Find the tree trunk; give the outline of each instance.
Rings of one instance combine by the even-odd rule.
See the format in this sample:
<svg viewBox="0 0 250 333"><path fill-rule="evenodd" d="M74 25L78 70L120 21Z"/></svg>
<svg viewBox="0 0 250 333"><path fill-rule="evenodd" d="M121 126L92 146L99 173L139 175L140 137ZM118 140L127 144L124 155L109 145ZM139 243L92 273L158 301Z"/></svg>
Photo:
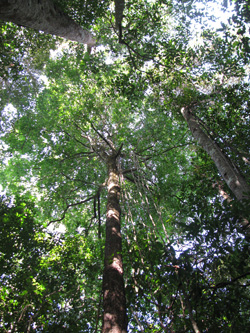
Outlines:
<svg viewBox="0 0 250 333"><path fill-rule="evenodd" d="M120 215L121 213L119 201L120 192L119 175L116 162L116 156L107 158L108 170L108 192L107 207L106 230L105 258L104 261L103 286L103 306L104 310L103 319L103 325L102 332L105 333L109 332L116 333L123 333L127 332L127 326L126 303L123 275L122 252L122 243L120 229Z"/></svg>
<svg viewBox="0 0 250 333"><path fill-rule="evenodd" d="M192 308L187 294L186 293L182 283L181 282L181 287L183 292L185 303L186 303L189 315L189 318L191 322L193 329L195 333L199 333L202 331L200 331L198 326L195 320L194 320Z"/></svg>
<svg viewBox="0 0 250 333"><path fill-rule="evenodd" d="M123 17L123 13L125 6L125 1L123 0L115 0L115 18L116 28L118 29L120 27Z"/></svg>
<svg viewBox="0 0 250 333"><path fill-rule="evenodd" d="M240 202L244 199L249 199L250 187L247 183L244 178L236 168L235 168L216 143L202 130L198 121L189 109L183 107L181 111L194 137L204 150L207 152L214 162L217 168L224 180L235 196Z"/></svg>
<svg viewBox="0 0 250 333"><path fill-rule="evenodd" d="M19 25L37 30L40 30L47 34L50 34L58 36L74 41L92 46L96 43L92 35L89 31L84 30L67 15L55 6L52 0L0 0L0 19L4 21L9 21Z"/></svg>

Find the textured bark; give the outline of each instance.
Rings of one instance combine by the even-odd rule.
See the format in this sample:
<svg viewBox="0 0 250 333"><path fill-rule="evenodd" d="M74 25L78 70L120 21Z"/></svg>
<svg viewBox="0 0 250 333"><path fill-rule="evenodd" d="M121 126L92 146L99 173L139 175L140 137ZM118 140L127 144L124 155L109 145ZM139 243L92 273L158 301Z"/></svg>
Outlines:
<svg viewBox="0 0 250 333"><path fill-rule="evenodd" d="M120 215L121 213L119 201L120 192L119 177L116 161L116 156L107 158L108 170L108 192L107 207L106 230L105 258L104 261L103 288L103 305L104 309L103 320L103 324L102 333L123 333L127 332L126 302L123 275L122 252L122 243L120 229Z"/></svg>
<svg viewBox="0 0 250 333"><path fill-rule="evenodd" d="M0 0L0 19L4 21L9 21L21 26L27 27L42 31L47 34L50 34L58 36L74 41L92 46L95 44L95 40L90 32L83 29L68 16L55 6L52 0Z"/></svg>
<svg viewBox="0 0 250 333"><path fill-rule="evenodd" d="M228 186L234 194L236 198L240 201L244 199L249 199L250 187L247 183L244 178L236 168L232 164L219 147L201 128L199 123L192 113L188 108L182 108L181 112L185 119L193 135L196 140L201 146L209 155L212 159L221 175Z"/></svg>

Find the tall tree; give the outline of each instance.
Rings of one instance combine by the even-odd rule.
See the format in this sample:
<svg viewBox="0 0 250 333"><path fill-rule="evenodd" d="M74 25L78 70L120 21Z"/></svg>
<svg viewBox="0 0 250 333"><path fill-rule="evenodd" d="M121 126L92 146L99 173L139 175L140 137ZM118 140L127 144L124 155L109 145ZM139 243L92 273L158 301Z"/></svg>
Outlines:
<svg viewBox="0 0 250 333"><path fill-rule="evenodd" d="M223 178L228 186L234 194L236 198L240 201L244 199L249 199L250 187L244 178L236 167L232 165L228 157L224 154L220 148L202 129L198 119L193 113L190 107L183 107L181 111L194 137L201 146L209 155L211 157Z"/></svg>
<svg viewBox="0 0 250 333"><path fill-rule="evenodd" d="M86 109L82 103L80 110L77 104L73 105L70 113L62 111L67 103L71 103L69 99L64 105L57 101L65 94L61 91L62 85L53 97L47 89L42 92L38 107L42 122L36 127L33 118L29 124L33 129L34 139L36 135L44 129L43 138L38 145L42 144L38 150L33 151L40 165L37 170L40 175L41 184L48 181L47 176L42 180L41 176L51 162L49 174L55 166L59 172L55 178L50 190L62 197L63 211L56 211L58 221L62 220L70 209L84 203L93 202L94 207L101 190L107 186L108 191L106 200L107 204L106 236L103 281L104 312L103 332L127 332L127 319L123 275L120 224L120 209L119 200L120 192L119 177L121 172L118 168L117 164L120 157L121 151L114 148L114 144L111 138L114 134L113 126L108 118L108 114L112 115L110 109L115 106L116 100L108 99L112 103L108 108L104 90L99 92L99 101L89 100L89 89L100 91L93 76L89 71L89 78L85 80L86 89L82 95L83 100L91 104ZM70 64L64 76L68 83L80 80L83 73L74 71L73 77ZM46 105L52 103L63 109L58 113L48 118ZM56 166L57 152L64 140L66 145L62 153L65 158ZM66 181L65 193L61 192L62 187L57 191L57 182L64 183L63 177ZM106 114L95 115L92 110L97 108L106 109ZM56 140L56 150L51 146L55 146L50 139L55 134L60 141ZM53 153L52 161L47 154L52 147ZM80 87L76 85L71 91L74 95ZM106 176L102 167L108 171L107 183L105 180ZM99 84L105 77L100 72ZM57 80L53 89L59 87ZM123 107L123 100L117 103ZM81 166L83 158L85 166ZM69 168L65 168L65 161ZM96 164L99 159L100 165ZM76 186L73 191L74 182Z"/></svg>
<svg viewBox="0 0 250 333"><path fill-rule="evenodd" d="M142 99L143 91L134 95L130 94L130 102L127 101L127 97L117 96L117 92L113 90L113 79L121 72L114 66L108 66L103 63L103 70L96 73L95 58L88 62L88 54L85 59L77 59L67 56L47 66L47 73L51 81L50 86L41 91L34 110L30 112L24 109L17 116L14 132L10 129L6 143L16 145L17 150L23 151L16 161L19 167L24 153L29 155L31 164L16 171L18 179L11 184L20 188L18 184L20 178L31 175L37 179L37 189L46 189L44 193L48 200L43 201L46 220L61 221L72 226L74 222L81 218L81 210L76 208L85 203L99 219L99 213L95 207L98 202L99 194L107 204L105 265L103 282L104 302L104 313L103 330L107 332L116 328L125 333L127 324L121 252L120 217L119 197L120 193L119 176L135 185L142 177L146 177L151 167L156 167L156 163L151 163L148 154L152 148L152 155L157 157L158 153L153 144L144 140L152 135L158 141L157 145L164 153L164 147L159 139L161 135L157 129L152 129L149 119L146 132L142 127L144 108L147 103ZM148 174L147 187L154 187L152 176ZM177 144L184 134L181 133L176 136ZM136 154L130 151L138 151L138 162L134 161ZM26 167L32 169L31 173L23 172ZM166 125L161 121L162 129L167 132ZM109 189L106 197L104 191L105 187ZM52 104L58 112L53 112ZM130 111L136 106L136 112ZM145 166L140 169L140 164Z"/></svg>
<svg viewBox="0 0 250 333"><path fill-rule="evenodd" d="M119 332L123 333L127 332L127 325L126 302L123 275L122 250L122 241L120 228L121 210L119 202L120 196L119 172L117 162L120 152L114 151L111 156L105 156L108 172L107 188L108 188L107 207L106 238L104 264L103 283L103 306L104 310L103 325L102 333L115 332Z"/></svg>
<svg viewBox="0 0 250 333"><path fill-rule="evenodd" d="M35 0L31 1L27 0L23 1L19 0L13 1L5 0L1 0L0 5L0 19L4 21L9 21L22 26L32 28L36 30L40 30L46 33L62 37L74 41L92 46L95 44L95 40L93 36L90 32L85 30L54 4L52 0L47 0L42 2Z"/></svg>

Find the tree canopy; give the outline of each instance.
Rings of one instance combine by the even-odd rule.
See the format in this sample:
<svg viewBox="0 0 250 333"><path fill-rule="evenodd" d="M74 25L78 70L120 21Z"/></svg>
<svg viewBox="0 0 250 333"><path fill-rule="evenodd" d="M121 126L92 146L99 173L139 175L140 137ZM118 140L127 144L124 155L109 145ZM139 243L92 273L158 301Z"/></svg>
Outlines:
<svg viewBox="0 0 250 333"><path fill-rule="evenodd" d="M249 167L250 163L249 102L249 18L247 1L236 1L235 8L226 1L114 1L73 1L54 1L58 7L84 29L88 29L95 36L96 44L90 51L85 45L67 41L7 22L1 22L1 64L0 173L2 196L0 208L0 258L1 264L0 327L5 332L112 332L111 319L105 323L106 314L121 323L119 332L249 332L250 267L249 262ZM115 294L114 302L126 295L126 313L118 320L106 296L121 276L123 280ZM216 17L210 10L215 6L229 18Z"/></svg>

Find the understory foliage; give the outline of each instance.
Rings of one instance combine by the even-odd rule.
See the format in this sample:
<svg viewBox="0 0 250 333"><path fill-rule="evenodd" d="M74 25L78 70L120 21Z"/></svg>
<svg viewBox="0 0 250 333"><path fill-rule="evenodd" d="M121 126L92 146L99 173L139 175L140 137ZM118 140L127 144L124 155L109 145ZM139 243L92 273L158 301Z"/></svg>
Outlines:
<svg viewBox="0 0 250 333"><path fill-rule="evenodd" d="M120 173L123 261L129 332L194 332L196 325L200 332L250 332L249 312L250 286L249 240L240 222L249 219L249 201L238 202L223 180L213 161L194 140L181 112L182 107L190 107L202 129L216 144L249 184L250 146L249 99L249 56L246 45L247 36L243 28L248 26L248 1L236 1L236 9L241 18L240 23L231 12L228 20L214 27L215 18L207 10L208 1L126 1L122 23L122 34L115 29L114 4L106 1L75 1L56 1L58 5L85 28L92 29L99 43L89 54L83 45L69 43L6 23L1 24L1 38L3 45L0 67L1 75L1 111L0 126L1 190L5 193L0 204L0 330L7 332L100 332L102 325L102 278L105 236L107 167L104 157L115 151L119 152L118 167ZM221 6L220 2L211 2L211 6ZM226 11L225 0L221 9Z"/></svg>
<svg viewBox="0 0 250 333"><path fill-rule="evenodd" d="M15 205L8 203L6 199L1 201L1 243L0 247L1 255L1 273L1 300L0 309L2 330L8 332L23 332L36 331L59 332L87 331L90 321L94 328L99 309L101 282L97 275L102 266L102 242L95 241L91 238L89 243L86 237L79 233L72 235L49 232L34 221L34 205L26 203L20 199L16 200ZM94 278L95 285L91 284ZM81 310L86 307L86 311Z"/></svg>

